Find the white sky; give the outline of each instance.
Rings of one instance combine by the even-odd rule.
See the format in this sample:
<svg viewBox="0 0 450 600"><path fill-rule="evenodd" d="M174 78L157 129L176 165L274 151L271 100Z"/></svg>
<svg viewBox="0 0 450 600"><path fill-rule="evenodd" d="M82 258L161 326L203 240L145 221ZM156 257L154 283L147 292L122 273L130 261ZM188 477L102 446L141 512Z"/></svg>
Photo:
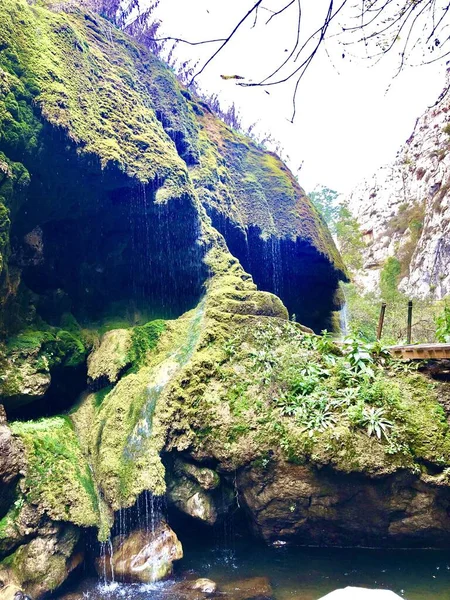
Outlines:
<svg viewBox="0 0 450 600"><path fill-rule="evenodd" d="M218 93L224 106L234 100L247 124L258 120L260 129L269 132L281 142L293 173L303 164L298 176L301 185L309 192L319 183L346 194L363 178L371 175L379 166L392 160L400 146L411 134L416 119L427 107L435 102L444 85L444 66L436 64L424 67L407 68L393 81L398 53L388 55L375 67L371 67L367 60L341 56L342 48L333 40L327 43L328 57L324 47L314 60L301 85L297 101L297 116L294 124L289 123L292 110L292 88L287 84L270 87L270 96L261 88L241 88L233 81L223 81L220 76L238 74L255 81L272 71L285 57L285 49L291 49L296 35L295 13L287 11L268 25L264 24L270 14L261 10L257 27L253 28L253 17L197 80L205 91ZM254 4L254 0L162 0L157 15L163 22L160 34L183 38L195 41L227 36L246 11ZM324 14L324 0L306 0L305 26L317 26ZM177 54L181 58L208 58L217 47L213 44L195 47L179 44ZM284 0L267 0L266 5L276 10L285 5Z"/></svg>

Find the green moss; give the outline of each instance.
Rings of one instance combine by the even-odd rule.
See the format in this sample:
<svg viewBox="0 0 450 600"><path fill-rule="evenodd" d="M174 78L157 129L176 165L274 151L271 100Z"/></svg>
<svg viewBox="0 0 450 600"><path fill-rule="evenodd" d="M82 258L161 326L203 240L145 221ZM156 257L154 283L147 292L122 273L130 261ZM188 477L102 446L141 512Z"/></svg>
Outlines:
<svg viewBox="0 0 450 600"><path fill-rule="evenodd" d="M23 147L29 152L39 144L40 124L33 106L40 110L47 121L64 130L77 145L81 154L98 156L103 167L116 166L130 176L145 181L162 180L170 191L169 197L179 197L181 193L188 191L186 171L156 116L146 87L154 84L155 71L162 71L161 63L100 17L85 18L81 11L51 12L51 2L43 2L31 8L25 0L5 0L0 8L0 38L3 48L0 52L0 66L6 74L3 79L7 94L0 113L0 131L5 144L12 149ZM167 75L164 79L169 82L165 92L176 96L176 87ZM15 25L20 20L20 33Z"/></svg>
<svg viewBox="0 0 450 600"><path fill-rule="evenodd" d="M89 467L82 453L76 436L68 418L55 417L35 422L16 422L11 424L12 431L23 443L26 454L26 472L21 484L21 489L27 501L38 506L40 510L56 521L70 521L78 525L87 526L99 525L100 518L97 495Z"/></svg>
<svg viewBox="0 0 450 600"><path fill-rule="evenodd" d="M277 449L289 461L296 463L328 464L345 473L386 474L405 468L415 473L423 468L423 464L434 464L439 468L450 464L450 435L449 428L433 387L423 376L402 371L377 368L374 377L350 376L347 358L339 356L339 349L297 329L292 323L252 317L229 337L225 328L216 332L214 355L210 345L196 354L183 376L183 385L174 393L184 417L184 433L178 421L170 443L181 448L188 443L218 460L225 469L236 469ZM370 438L362 421L366 407L382 408L385 415L394 425L388 439ZM216 347L222 338L222 350Z"/></svg>
<svg viewBox="0 0 450 600"><path fill-rule="evenodd" d="M345 268L330 234L317 211L292 174L278 156L259 147L250 139L232 130L210 113L199 118L202 129L199 135L200 166L193 170L192 177L201 201L209 209L213 209L243 229L252 226L258 227L264 240L271 236L294 240L299 239L310 243L320 253L327 257L335 268L343 272Z"/></svg>
<svg viewBox="0 0 450 600"><path fill-rule="evenodd" d="M130 362L137 366L145 362L148 353L156 347L159 338L167 326L163 320L154 320L142 326L134 327L131 336L131 343L129 353Z"/></svg>

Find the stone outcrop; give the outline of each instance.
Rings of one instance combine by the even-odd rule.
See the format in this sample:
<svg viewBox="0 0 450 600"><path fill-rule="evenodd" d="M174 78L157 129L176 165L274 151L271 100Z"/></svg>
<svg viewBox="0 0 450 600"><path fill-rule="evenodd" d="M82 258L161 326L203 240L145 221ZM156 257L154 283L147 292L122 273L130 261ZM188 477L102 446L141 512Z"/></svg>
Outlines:
<svg viewBox="0 0 450 600"><path fill-rule="evenodd" d="M184 89L165 65L130 38L113 29L98 15L85 15L71 4L64 9L50 0L32 12L24 0L9 0L2 4L0 39L0 78L3 101L0 122L0 173L3 331L7 333L32 321L35 314L56 326L68 312L85 324L116 318L119 312L135 325L146 312L164 318L178 316L196 305L211 274L203 259L220 231L233 255L239 258L260 288L278 294L300 321L319 329L331 325L331 313L340 306L335 294L339 279L345 278L343 265L330 234L294 177L276 155L262 150L249 139L231 130L211 113L207 105ZM15 22L20 18L23 37L16 36ZM211 233L205 211L211 215L216 234ZM60 181L64 181L64 193L60 192ZM93 67L84 68L86 58Z"/></svg>
<svg viewBox="0 0 450 600"><path fill-rule="evenodd" d="M348 198L349 208L360 224L366 246L363 252L364 265L362 271L356 277L367 291L378 289L380 271L386 259L394 255L401 262L401 275L400 288L413 297L431 296L439 300L450 293L450 247L448 241L450 233L450 103L447 91L417 120L412 134L398 152L393 163L383 166L370 178L364 181L353 190Z"/></svg>
<svg viewBox="0 0 450 600"><path fill-rule="evenodd" d="M21 546L10 556L7 564L0 565L0 581L3 586L13 585L18 587L33 598L38 598L46 593L54 590L60 586L74 569L82 563L84 555L80 552L74 552L79 536L79 530L71 525L50 524L29 542Z"/></svg>
<svg viewBox="0 0 450 600"><path fill-rule="evenodd" d="M165 578L172 573L173 562L182 558L183 554L182 546L173 530L164 521L160 521L154 527L147 530L136 530L125 536L117 536L112 541L112 552L96 560L96 567L99 575L118 581L131 582L154 582Z"/></svg>
<svg viewBox="0 0 450 600"><path fill-rule="evenodd" d="M118 329L106 332L102 338L99 347L89 355L87 363L88 369L88 377L90 382L100 386L116 383L122 370L131 364L131 330Z"/></svg>
<svg viewBox="0 0 450 600"><path fill-rule="evenodd" d="M255 531L268 542L287 541L309 545L394 547L415 546L420 547L445 546L450 534L450 525L447 514L450 507L450 489L438 478L420 477L404 473L381 475L373 478L363 474L344 475L333 470L275 462L270 469L245 468L239 476L237 484Z"/></svg>

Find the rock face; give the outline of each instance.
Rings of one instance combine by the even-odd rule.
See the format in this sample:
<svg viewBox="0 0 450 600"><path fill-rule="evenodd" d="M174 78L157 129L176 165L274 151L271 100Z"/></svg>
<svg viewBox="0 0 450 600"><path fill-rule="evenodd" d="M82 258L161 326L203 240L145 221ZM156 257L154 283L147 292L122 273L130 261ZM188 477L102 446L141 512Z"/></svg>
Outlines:
<svg viewBox="0 0 450 600"><path fill-rule="evenodd" d="M416 122L413 132L399 152L394 162L379 169L372 178L362 182L349 196L349 208L360 224L366 246L364 253L364 267L358 278L368 292L377 288L380 270L388 257L395 256L400 260L402 271L401 289L413 297L433 296L439 299L450 293L450 247L448 242L450 231L450 118L448 93L444 93L434 106L427 110Z"/></svg>
<svg viewBox="0 0 450 600"><path fill-rule="evenodd" d="M450 490L437 484L431 487L417 476L402 474L382 476L371 478L361 475L344 476L326 469L318 470L310 467L285 464L276 464L272 469L263 471L253 468L244 469L238 480L238 485L251 517L254 529L268 542L283 540L309 545L388 546L404 547L406 540L408 546L426 547L430 545L445 546L450 530L447 513L450 507Z"/></svg>
<svg viewBox="0 0 450 600"><path fill-rule="evenodd" d="M59 586L82 559L77 545L82 532L95 530L103 543L115 529L115 511L138 510L142 498L166 496L179 510L204 523L213 524L229 504L247 509L257 534L265 539L328 544L440 545L450 540L446 511L449 505L450 432L433 390L413 374L394 374L374 365L373 381L355 373L339 348L288 319L290 313L317 330L328 327L339 302L334 295L345 270L326 227L282 161L216 120L206 105L181 86L161 62L97 15L76 8L73 2L1 0L0 11L0 329L9 339L0 345L0 393L15 420L0 435L4 456L0 532L1 577L37 598ZM113 552L98 569L125 581L151 581L167 576L183 551L174 532L163 522L153 531L138 530L113 540ZM370 438L363 426L365 408L382 408L396 430L390 441ZM273 595L265 580L225 590L231 599L269 598ZM23 461L18 468L12 442L20 444Z"/></svg>
<svg viewBox="0 0 450 600"><path fill-rule="evenodd" d="M251 140L232 131L212 115L207 106L180 86L170 71L156 58L117 30L108 42L104 20L91 13L87 18L73 7L62 10L50 0L33 13L24 0L8 0L3 4L0 61L2 109L0 120L0 171L2 279L2 317L6 332L22 327L34 314L57 326L65 313L72 313L84 324L117 316L117 311L132 317L146 313L165 318L177 316L197 305L210 272L204 261L206 251L213 243L205 210L211 215L215 229L224 235L231 253L240 258L260 288L278 294L301 321L318 329L330 324L331 312L339 307L334 295L339 279L345 278L343 265L329 233L307 197L279 158L258 148ZM15 22L21 17L22 38L16 36ZM40 29L48 43L43 47L36 33ZM95 67L83 68L85 58Z"/></svg>
<svg viewBox="0 0 450 600"><path fill-rule="evenodd" d="M170 503L185 514L209 525L214 525L219 515L226 513L232 501L232 493L225 483L221 486L220 476L213 470L207 467L197 465L178 458L168 470L167 496Z"/></svg>
<svg viewBox="0 0 450 600"><path fill-rule="evenodd" d="M126 536L117 536L112 543L112 554L98 559L96 565L99 576L106 574L108 579L113 578L118 581L133 582L152 582L161 580L172 573L173 562L183 557L182 546L173 530L163 521L156 525L154 530L137 530Z"/></svg>
<svg viewBox="0 0 450 600"><path fill-rule="evenodd" d="M83 553L73 553L79 537L79 532L75 527L68 525L63 526L54 524L42 529L40 534L35 537L28 543L20 546L9 559L8 564L0 565L0 581L4 586L13 585L20 587L25 593L33 598L37 598L48 592L52 591L61 585L72 571L83 561Z"/></svg>

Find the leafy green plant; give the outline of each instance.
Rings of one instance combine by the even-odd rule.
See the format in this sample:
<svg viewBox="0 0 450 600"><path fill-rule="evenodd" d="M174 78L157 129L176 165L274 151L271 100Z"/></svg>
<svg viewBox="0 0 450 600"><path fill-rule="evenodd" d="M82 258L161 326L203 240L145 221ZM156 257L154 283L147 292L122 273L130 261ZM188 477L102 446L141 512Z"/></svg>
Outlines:
<svg viewBox="0 0 450 600"><path fill-rule="evenodd" d="M309 396L301 403L295 412L295 418L299 425L303 426L303 430L308 432L308 436L312 437L315 432L321 432L333 425L336 425L336 417L333 411L333 406L325 396Z"/></svg>
<svg viewBox="0 0 450 600"><path fill-rule="evenodd" d="M375 361L372 354L372 347L357 337L350 337L345 340L345 355L349 363L350 367L354 372L364 374L374 378L374 371Z"/></svg>
<svg viewBox="0 0 450 600"><path fill-rule="evenodd" d="M376 408L374 407L365 407L362 414L361 425L366 426L367 428L367 434L370 438L375 433L378 439L380 439L384 436L388 440L388 430L393 427L393 423L385 418L385 411L383 407Z"/></svg>
<svg viewBox="0 0 450 600"><path fill-rule="evenodd" d="M442 311L437 315L435 319L436 327L436 336L439 342L446 343L450 343L450 305L446 303L444 306Z"/></svg>

